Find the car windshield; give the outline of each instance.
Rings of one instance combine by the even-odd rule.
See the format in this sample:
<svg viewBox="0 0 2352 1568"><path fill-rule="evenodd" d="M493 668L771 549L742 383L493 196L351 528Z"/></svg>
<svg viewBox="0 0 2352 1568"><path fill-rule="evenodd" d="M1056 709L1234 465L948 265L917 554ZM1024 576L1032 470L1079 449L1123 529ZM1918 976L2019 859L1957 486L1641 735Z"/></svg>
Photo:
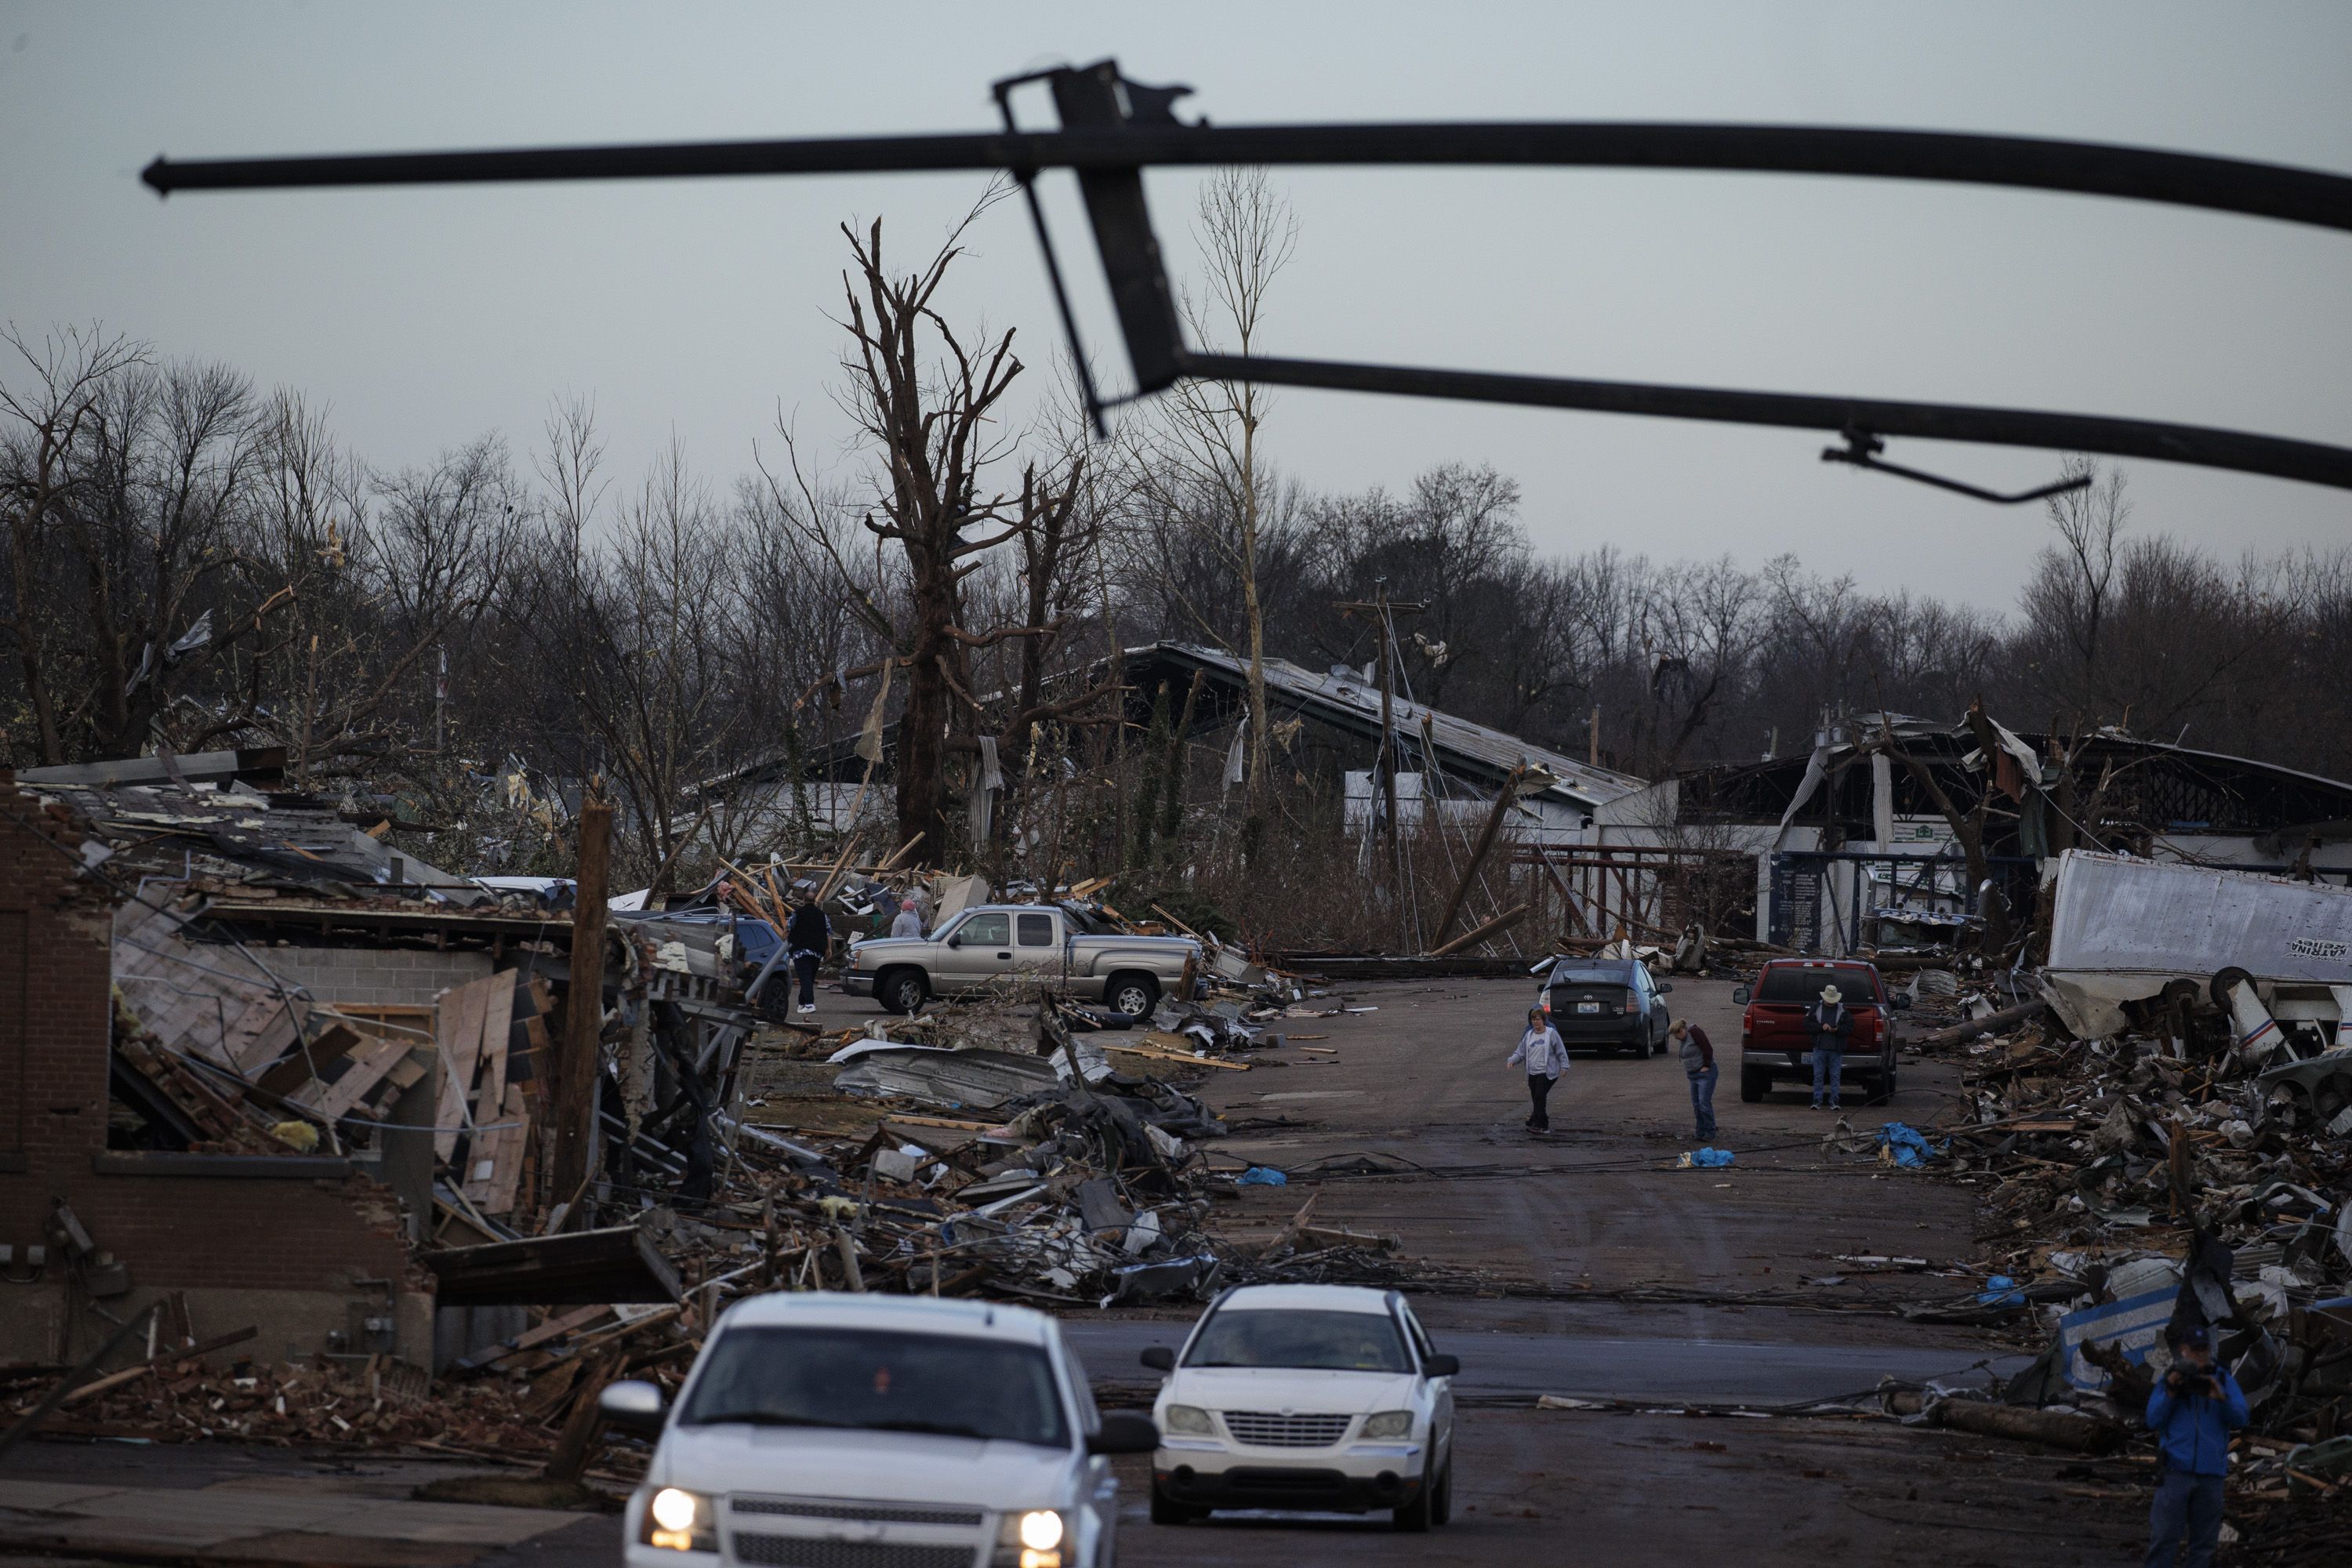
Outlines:
<svg viewBox="0 0 2352 1568"><path fill-rule="evenodd" d="M1195 1367L1265 1367L1403 1373L1412 1369L1393 1320L1382 1313L1310 1310L1225 1310L1214 1312L1204 1324L1184 1363Z"/></svg>
<svg viewBox="0 0 2352 1568"><path fill-rule="evenodd" d="M1094 935L1114 934L1112 928L1082 907L1064 902L1058 906L1072 928L1082 934Z"/></svg>
<svg viewBox="0 0 2352 1568"><path fill-rule="evenodd" d="M1809 1004L1817 1001L1823 987L1835 984L1847 1005L1875 1004L1877 993L1871 971L1858 966L1840 965L1833 966L1775 967L1765 970L1755 999L1762 1003Z"/></svg>
<svg viewBox="0 0 2352 1568"><path fill-rule="evenodd" d="M1070 1426L1046 1356L1039 1347L988 1339L856 1328L746 1327L725 1330L711 1351L678 1417L684 1425L744 1424L932 1433L1060 1447L1068 1447Z"/></svg>

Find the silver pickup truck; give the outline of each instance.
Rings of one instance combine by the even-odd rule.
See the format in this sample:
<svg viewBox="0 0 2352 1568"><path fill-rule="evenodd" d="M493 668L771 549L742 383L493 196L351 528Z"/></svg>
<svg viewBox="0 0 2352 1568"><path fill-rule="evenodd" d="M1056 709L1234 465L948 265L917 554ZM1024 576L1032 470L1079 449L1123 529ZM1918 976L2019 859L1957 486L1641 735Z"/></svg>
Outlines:
<svg viewBox="0 0 2352 1568"><path fill-rule="evenodd" d="M912 1015L929 999L1024 982L1127 1014L1150 1014L1162 995L1189 996L1201 963L1201 946L1191 938L1131 936L1116 932L1082 909L1066 905L987 905L959 911L928 937L873 939L854 943L843 970L843 988L848 994L875 997L888 1010Z"/></svg>

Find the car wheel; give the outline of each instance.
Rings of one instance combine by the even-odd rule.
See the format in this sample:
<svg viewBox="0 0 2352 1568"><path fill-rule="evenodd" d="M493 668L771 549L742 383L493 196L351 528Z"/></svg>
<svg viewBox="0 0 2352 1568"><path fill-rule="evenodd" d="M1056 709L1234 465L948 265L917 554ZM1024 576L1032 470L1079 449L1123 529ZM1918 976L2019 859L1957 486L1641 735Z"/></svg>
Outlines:
<svg viewBox="0 0 2352 1568"><path fill-rule="evenodd" d="M1769 1089L1771 1081L1769 1073L1761 1069L1742 1066L1739 1083L1740 1099L1745 1103L1758 1103L1763 1100Z"/></svg>
<svg viewBox="0 0 2352 1568"><path fill-rule="evenodd" d="M1179 1526L1194 1522L1206 1516L1207 1511L1167 1498L1156 1482L1152 1486L1150 1505L1150 1521L1156 1525Z"/></svg>
<svg viewBox="0 0 2352 1568"><path fill-rule="evenodd" d="M1432 1510L1433 1523L1442 1525L1449 1522L1453 1512L1452 1484L1453 1458L1450 1451L1440 1475Z"/></svg>
<svg viewBox="0 0 2352 1568"><path fill-rule="evenodd" d="M911 1016L919 1012L928 998L928 987L919 971L909 969L891 971L877 985L877 994L887 1010Z"/></svg>
<svg viewBox="0 0 2352 1568"><path fill-rule="evenodd" d="M1400 1531L1413 1533L1425 1532L1431 1528L1433 1518L1433 1473L1425 1469L1423 1483L1412 1502L1392 1510L1394 1527Z"/></svg>
<svg viewBox="0 0 2352 1568"><path fill-rule="evenodd" d="M1891 1101L1897 1091L1897 1071L1894 1064L1890 1061L1885 1067L1867 1102L1874 1105L1885 1105Z"/></svg>
<svg viewBox="0 0 2352 1568"><path fill-rule="evenodd" d="M1107 989L1106 1003L1112 1011L1136 1016L1146 1016L1153 1011L1158 998L1158 985L1150 976L1132 974L1121 974L1113 977Z"/></svg>

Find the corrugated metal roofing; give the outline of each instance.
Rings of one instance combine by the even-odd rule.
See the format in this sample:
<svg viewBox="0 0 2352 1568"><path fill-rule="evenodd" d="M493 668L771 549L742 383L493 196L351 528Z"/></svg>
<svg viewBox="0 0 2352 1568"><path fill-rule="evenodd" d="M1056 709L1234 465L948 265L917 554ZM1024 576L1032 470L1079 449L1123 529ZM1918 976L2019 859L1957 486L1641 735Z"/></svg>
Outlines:
<svg viewBox="0 0 2352 1568"><path fill-rule="evenodd" d="M1407 742L1418 742L1425 721L1443 769L1474 777L1492 788L1521 763L1542 767L1558 781L1538 794L1589 809L1646 788L1646 780L1596 766L1400 696L1393 700L1396 726ZM1284 659L1267 658L1264 666L1269 692L1305 715L1375 738L1379 734L1381 697L1376 684L1339 673L1318 674ZM1129 665L1159 658L1209 669L1235 682L1246 681L1246 662L1222 650L1186 643L1164 642L1127 649L1123 654Z"/></svg>

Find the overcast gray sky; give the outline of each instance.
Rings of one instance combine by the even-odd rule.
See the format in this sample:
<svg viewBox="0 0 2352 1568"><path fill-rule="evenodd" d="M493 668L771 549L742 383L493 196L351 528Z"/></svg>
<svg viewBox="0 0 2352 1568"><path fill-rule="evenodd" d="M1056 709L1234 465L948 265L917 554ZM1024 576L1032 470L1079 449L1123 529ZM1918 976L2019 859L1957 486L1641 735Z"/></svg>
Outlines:
<svg viewBox="0 0 2352 1568"><path fill-rule="evenodd" d="M842 219L887 217L894 250L909 258L977 193L977 175L152 197L134 178L149 157L982 128L994 76L1113 53L1138 80L1187 80L1216 121L1476 118L1725 120L1912 126L2108 140L2352 171L2352 7L2340 4L1650 4L646 5L0 3L0 315L32 331L93 317L174 353L215 357L331 402L339 428L375 462L397 466L495 427L526 447L554 395L593 393L618 468L634 473L674 429L715 479L740 472L780 407L839 462L834 407ZM2352 444L2352 237L2108 200L1874 182L1606 172L1281 172L1302 232L1273 306L1265 351L1568 374L1969 401L2168 418ZM1863 582L2009 605L2046 527L2037 509L1999 510L1819 462L1811 434L1288 392L1268 428L1283 468L1320 489L1397 485L1440 460L1489 461L1520 479L1538 544L1760 561L1785 551ZM2219 548L2352 544L2352 499L2338 490L2136 463L2137 522ZM1024 215L1009 203L984 218L947 302L959 321L1014 326L1042 382L1056 331ZM2023 485L2053 473L2055 455L1900 443L1896 457L1990 483ZM1162 239L1189 266L1190 176L1150 177ZM1065 256L1089 253L1074 201L1055 193ZM1092 342L1115 355L1107 310L1088 300Z"/></svg>

